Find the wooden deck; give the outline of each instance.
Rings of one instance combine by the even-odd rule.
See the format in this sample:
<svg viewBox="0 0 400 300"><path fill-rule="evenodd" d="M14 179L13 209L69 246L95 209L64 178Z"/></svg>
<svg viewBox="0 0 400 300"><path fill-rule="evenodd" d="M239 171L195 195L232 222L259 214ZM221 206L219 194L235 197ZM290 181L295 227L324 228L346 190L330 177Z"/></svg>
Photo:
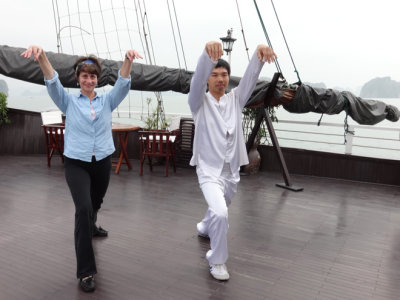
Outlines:
<svg viewBox="0 0 400 300"><path fill-rule="evenodd" d="M283 181L280 174L263 172L255 176L242 177L238 192L230 208L229 257L228 263L231 279L227 282L217 282L209 276L205 254L208 248L208 241L197 237L195 224L203 217L206 207L193 169L180 169L164 178L164 167L156 167L152 175L146 167L143 178L138 175L139 161L133 161L133 170L128 172L124 165L119 175L112 174L110 186L102 209L99 215L99 224L111 232L108 238L94 240L98 270L96 291L91 294L81 293L75 274L75 259L73 239L73 224L74 206L64 178L63 166L57 156L53 158L51 169L47 168L45 156L0 156L0 300L36 299L47 300L99 299L103 300L142 299L200 299L260 300L273 299L281 300L290 299L400 299L400 187L379 185L314 177L291 176L295 184L304 187L304 191L297 193L275 187L275 183Z"/></svg>

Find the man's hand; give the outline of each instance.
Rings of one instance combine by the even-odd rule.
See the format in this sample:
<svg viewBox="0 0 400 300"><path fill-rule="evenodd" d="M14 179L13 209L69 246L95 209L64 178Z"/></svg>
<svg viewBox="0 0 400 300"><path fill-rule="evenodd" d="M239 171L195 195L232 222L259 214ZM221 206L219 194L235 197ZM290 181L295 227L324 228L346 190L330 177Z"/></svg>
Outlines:
<svg viewBox="0 0 400 300"><path fill-rule="evenodd" d="M220 42L215 41L211 41L207 43L205 47L207 53L212 60L215 61L222 57L223 54L222 45Z"/></svg>
<svg viewBox="0 0 400 300"><path fill-rule="evenodd" d="M288 89L284 89L283 92L283 97L285 100L289 102L293 100L296 94L296 90Z"/></svg>
<svg viewBox="0 0 400 300"><path fill-rule="evenodd" d="M273 50L274 49L272 49L265 45L259 45L257 48L257 55L260 61L262 61L270 63L274 61L277 57L277 56Z"/></svg>
<svg viewBox="0 0 400 300"><path fill-rule="evenodd" d="M286 88L280 90L283 92L282 97L281 97L278 99L274 97L271 100L269 104L270 106L274 106L285 105L289 103L294 99L296 94L296 90L294 89Z"/></svg>

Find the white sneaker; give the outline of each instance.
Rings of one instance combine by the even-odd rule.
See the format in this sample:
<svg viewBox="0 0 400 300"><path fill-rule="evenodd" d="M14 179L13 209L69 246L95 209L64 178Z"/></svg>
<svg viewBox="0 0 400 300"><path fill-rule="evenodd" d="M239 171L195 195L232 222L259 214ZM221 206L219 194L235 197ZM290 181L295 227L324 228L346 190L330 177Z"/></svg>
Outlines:
<svg viewBox="0 0 400 300"><path fill-rule="evenodd" d="M202 226L201 222L196 224L198 225L196 226L197 228L198 236L199 236L203 238L209 239L209 235L208 234L203 232L202 228L201 224Z"/></svg>
<svg viewBox="0 0 400 300"><path fill-rule="evenodd" d="M228 280L230 276L229 275L227 268L225 264L212 264L208 267L210 268L210 272L213 277L218 280Z"/></svg>

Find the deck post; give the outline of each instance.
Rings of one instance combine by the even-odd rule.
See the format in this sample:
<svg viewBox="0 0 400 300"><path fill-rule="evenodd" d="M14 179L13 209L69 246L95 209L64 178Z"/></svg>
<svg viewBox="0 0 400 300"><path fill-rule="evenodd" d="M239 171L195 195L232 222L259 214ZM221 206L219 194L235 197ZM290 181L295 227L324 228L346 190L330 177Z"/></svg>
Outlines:
<svg viewBox="0 0 400 300"><path fill-rule="evenodd" d="M277 72L274 76L266 93L264 99L264 108L261 114L257 115L253 129L251 134L247 143L247 150L249 153L250 145L252 145L259 129L262 121L265 120L269 134L279 161L285 182L283 183L277 183L276 186L288 189L294 191L302 191L304 188L292 185L291 179L287 168L286 163L277 138L275 132L268 110L269 102L273 96L273 92L278 82L279 78L281 74Z"/></svg>
<svg viewBox="0 0 400 300"><path fill-rule="evenodd" d="M347 132L344 134L346 134L345 138L346 142L345 149L345 154L351 155L352 153L353 139L354 133L353 135L354 129L354 125L349 125Z"/></svg>

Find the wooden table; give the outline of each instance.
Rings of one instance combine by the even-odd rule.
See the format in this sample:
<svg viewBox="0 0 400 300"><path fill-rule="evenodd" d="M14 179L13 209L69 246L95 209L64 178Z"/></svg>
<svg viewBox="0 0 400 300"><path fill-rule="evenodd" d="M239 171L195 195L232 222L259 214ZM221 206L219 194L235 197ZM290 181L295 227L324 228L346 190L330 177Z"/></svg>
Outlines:
<svg viewBox="0 0 400 300"><path fill-rule="evenodd" d="M139 130L140 128L139 126L128 124L113 123L112 126L112 131L118 133L119 140L121 147L121 152L119 156L119 160L117 161L113 161L112 164L113 167L116 167L115 174L119 174L120 169L122 164L126 164L127 165L129 170L133 168L129 160L129 158L126 149L127 144L128 140L128 135L130 132Z"/></svg>

